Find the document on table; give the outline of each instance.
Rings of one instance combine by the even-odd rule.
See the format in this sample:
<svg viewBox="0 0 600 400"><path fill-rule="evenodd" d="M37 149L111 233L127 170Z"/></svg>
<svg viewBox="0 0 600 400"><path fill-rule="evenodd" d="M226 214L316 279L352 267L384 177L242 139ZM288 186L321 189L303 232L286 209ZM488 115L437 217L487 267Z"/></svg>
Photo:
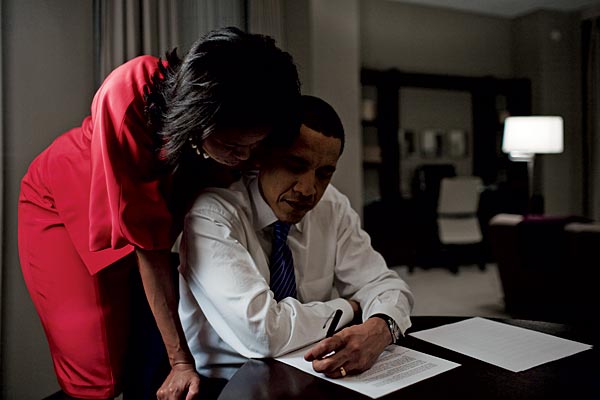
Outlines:
<svg viewBox="0 0 600 400"><path fill-rule="evenodd" d="M378 398L394 391L452 369L461 365L404 347L392 345L387 347L370 369L358 375L349 375L340 379L331 379L320 373L314 371L311 363L304 360L303 356L310 347L304 348L275 359L279 361L321 378L356 391L372 398Z"/></svg>
<svg viewBox="0 0 600 400"><path fill-rule="evenodd" d="M575 354L592 348L592 346L547 334L478 317L426 330L410 333L409 335L509 370L515 372L523 371L542 364Z"/></svg>

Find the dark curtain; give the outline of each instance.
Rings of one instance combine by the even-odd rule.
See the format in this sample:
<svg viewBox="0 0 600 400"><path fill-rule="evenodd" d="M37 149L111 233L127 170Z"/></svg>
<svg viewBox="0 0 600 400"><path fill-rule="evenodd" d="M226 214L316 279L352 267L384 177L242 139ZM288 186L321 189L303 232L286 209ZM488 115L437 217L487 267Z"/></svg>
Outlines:
<svg viewBox="0 0 600 400"><path fill-rule="evenodd" d="M94 9L96 53L96 82L98 86L114 68L139 55L145 54L159 56L164 56L165 52L172 49L178 45L178 15L177 2L170 0L95 0Z"/></svg>
<svg viewBox="0 0 600 400"><path fill-rule="evenodd" d="M262 34L270 36L274 39L279 47L285 49L286 47L283 22L284 22L282 1L278 0L253 0L247 2L248 8L248 28L250 32Z"/></svg>
<svg viewBox="0 0 600 400"><path fill-rule="evenodd" d="M179 27L179 33L180 43L179 45L180 55L184 54L196 40L209 31L221 27L230 26L234 26L247 31L247 3L251 0L169 0L177 3Z"/></svg>
<svg viewBox="0 0 600 400"><path fill-rule="evenodd" d="M195 41L212 29L227 26L235 26L245 29L247 24L246 11L247 5L245 0L94 0L96 79L97 87L102 82L109 72L126 61L139 55L146 54L164 57L165 52L177 48L179 56L183 56Z"/></svg>

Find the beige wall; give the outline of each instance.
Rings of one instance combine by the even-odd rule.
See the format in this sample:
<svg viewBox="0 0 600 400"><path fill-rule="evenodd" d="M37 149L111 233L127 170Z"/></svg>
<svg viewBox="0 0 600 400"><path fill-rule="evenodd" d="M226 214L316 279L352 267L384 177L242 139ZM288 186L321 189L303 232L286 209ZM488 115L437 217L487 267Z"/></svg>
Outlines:
<svg viewBox="0 0 600 400"><path fill-rule="evenodd" d="M466 76L492 76L504 78L511 76L511 23L509 19L437 8L418 6L387 0L362 0L360 4L361 40L361 62L364 67L383 70L393 68L406 72L411 72ZM411 197L411 183L415 168L422 164L449 163L454 165L458 174L467 175L472 174L472 114L470 93L404 88L400 92L400 128L414 131L418 148L425 129L440 129L444 131L459 129L466 131L468 153L465 158L453 159L446 157L424 158L417 154L409 158L401 158L400 183L403 196ZM378 181L366 180L365 186L369 192L377 192Z"/></svg>
<svg viewBox="0 0 600 400"><path fill-rule="evenodd" d="M348 196L353 207L362 215L362 192L361 163L362 145L359 133L359 101L360 97L359 84L360 78L359 29L358 0L311 0L311 25L310 29L311 43L311 94L324 98L335 108L344 124L346 140L343 154L339 162L332 183Z"/></svg>
<svg viewBox="0 0 600 400"><path fill-rule="evenodd" d="M3 0L3 19L4 97L5 173L4 246L2 304L2 399L39 399L50 394L58 389L44 335L23 282L17 252L17 202L20 180L31 160L61 132L78 124L88 112L93 90L93 46L92 1L70 0L37 1L33 0Z"/></svg>
<svg viewBox="0 0 600 400"><path fill-rule="evenodd" d="M286 48L292 55L299 68L302 84L302 92L321 97L332 105L340 116L345 129L346 141L344 152L339 162L332 183L348 196L354 209L362 215L362 179L361 162L362 144L359 134L359 109L360 89L359 85L360 59L359 6L358 0L287 0L285 4L285 26Z"/></svg>
<svg viewBox="0 0 600 400"><path fill-rule="evenodd" d="M515 19L513 27L513 45L512 62L515 75L530 77L532 84L532 113L543 115L561 115L564 120L564 153L555 155L536 155L536 163L534 185L537 191L544 195L546 213L558 215L580 214L582 210L582 144L580 95L580 59L579 18L577 14L544 11L540 11Z"/></svg>
<svg viewBox="0 0 600 400"><path fill-rule="evenodd" d="M286 49L293 57L298 70L302 86L303 93L311 93L311 52L310 15L309 0L284 0L284 32L286 40Z"/></svg>
<svg viewBox="0 0 600 400"><path fill-rule="evenodd" d="M318 0L287 0L285 7L286 46L295 58L301 74L304 92L322 96L335 106L343 120L348 135L348 144L334 179L334 184L349 196L355 209L361 211L363 186L361 165L362 141L359 130L358 101L361 88L356 86L360 67L383 69L394 67L405 71L474 76L492 75L498 77L512 77L511 52L511 21L507 19L455 11L409 5L387 0L336 1Z"/></svg>
<svg viewBox="0 0 600 400"><path fill-rule="evenodd" d="M542 11L514 19L502 18L436 8L410 5L387 0L361 0L360 7L361 35L361 58L363 66L379 69L396 68L404 71L473 76L526 77L532 80L534 113L560 115L565 119L565 152L560 155L537 156L536 161L536 187L545 196L547 214L581 214L581 153L579 64L579 19L576 13ZM552 31L560 32L560 39L551 39Z"/></svg>
<svg viewBox="0 0 600 400"><path fill-rule="evenodd" d="M410 5L388 0L360 0L361 60L363 66L378 69L384 69L393 67L409 72L433 73L476 76L485 75L494 75L498 77L506 77L511 75L510 54L510 21L506 19L435 8Z"/></svg>

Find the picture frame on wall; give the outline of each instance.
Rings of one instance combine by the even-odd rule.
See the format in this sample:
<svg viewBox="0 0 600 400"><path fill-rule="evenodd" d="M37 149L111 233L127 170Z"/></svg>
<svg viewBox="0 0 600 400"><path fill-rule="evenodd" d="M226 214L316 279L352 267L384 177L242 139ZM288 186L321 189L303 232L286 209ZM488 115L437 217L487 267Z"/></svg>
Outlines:
<svg viewBox="0 0 600 400"><path fill-rule="evenodd" d="M420 151L421 157L426 158L438 158L443 156L444 152L444 131L437 129L428 129L421 132L420 139Z"/></svg>
<svg viewBox="0 0 600 400"><path fill-rule="evenodd" d="M418 145L417 136L415 130L411 129L407 129L401 128L399 131L398 138L401 148L401 153L403 158L407 159L415 157L418 153Z"/></svg>
<svg viewBox="0 0 600 400"><path fill-rule="evenodd" d="M364 86L363 89L361 107L362 120L366 122L372 122L376 120L377 116L377 88L374 86Z"/></svg>
<svg viewBox="0 0 600 400"><path fill-rule="evenodd" d="M453 129L448 131L447 137L448 147L448 156L452 158L462 158L466 157L468 153L467 148L467 135L466 131L459 129Z"/></svg>

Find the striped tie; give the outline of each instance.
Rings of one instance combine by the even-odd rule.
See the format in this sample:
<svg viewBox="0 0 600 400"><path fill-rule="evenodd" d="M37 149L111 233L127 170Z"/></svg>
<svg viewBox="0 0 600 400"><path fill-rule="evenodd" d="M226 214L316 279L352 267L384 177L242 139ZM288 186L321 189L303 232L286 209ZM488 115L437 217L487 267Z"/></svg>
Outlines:
<svg viewBox="0 0 600 400"><path fill-rule="evenodd" d="M270 286L276 300L279 301L287 297L296 297L296 285L294 272L293 259L291 251L287 244L287 237L291 225L277 220L273 225L273 243L271 257L270 274Z"/></svg>

